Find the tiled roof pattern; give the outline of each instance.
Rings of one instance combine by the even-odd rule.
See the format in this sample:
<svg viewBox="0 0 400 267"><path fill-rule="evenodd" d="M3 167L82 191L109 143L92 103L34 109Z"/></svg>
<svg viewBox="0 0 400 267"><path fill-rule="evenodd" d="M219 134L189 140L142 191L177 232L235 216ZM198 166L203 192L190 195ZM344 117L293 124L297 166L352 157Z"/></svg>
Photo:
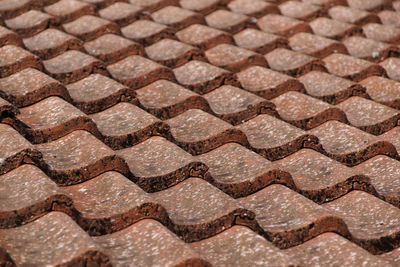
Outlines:
<svg viewBox="0 0 400 267"><path fill-rule="evenodd" d="M400 1L382 0L80 0L0 0L0 266L350 266L400 266Z"/></svg>

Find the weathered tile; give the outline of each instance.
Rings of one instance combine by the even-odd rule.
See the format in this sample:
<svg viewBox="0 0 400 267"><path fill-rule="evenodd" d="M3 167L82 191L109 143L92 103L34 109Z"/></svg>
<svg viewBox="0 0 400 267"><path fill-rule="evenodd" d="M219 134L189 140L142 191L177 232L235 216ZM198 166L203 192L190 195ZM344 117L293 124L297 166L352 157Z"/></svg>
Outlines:
<svg viewBox="0 0 400 267"><path fill-rule="evenodd" d="M12 45L7 45L0 48L0 78L2 78L11 75L24 69L32 67L40 70L41 66L38 60L38 58L26 50L16 46Z"/></svg>
<svg viewBox="0 0 400 267"><path fill-rule="evenodd" d="M292 18L280 15L274 14L268 14L257 21L257 26L263 31L274 34L282 35L288 37L299 32L313 32L308 24L308 23Z"/></svg>
<svg viewBox="0 0 400 267"><path fill-rule="evenodd" d="M104 19L91 15L85 15L73 21L62 25L63 29L68 33L86 41L92 40L98 37L107 33L112 33L119 34L119 27L114 23Z"/></svg>

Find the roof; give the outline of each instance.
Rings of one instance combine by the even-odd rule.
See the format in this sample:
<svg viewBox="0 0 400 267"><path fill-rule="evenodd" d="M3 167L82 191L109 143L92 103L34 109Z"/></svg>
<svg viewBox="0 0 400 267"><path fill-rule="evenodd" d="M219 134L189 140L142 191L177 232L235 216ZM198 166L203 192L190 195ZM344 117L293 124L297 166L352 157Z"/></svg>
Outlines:
<svg viewBox="0 0 400 267"><path fill-rule="evenodd" d="M128 0L0 0L0 265L128 266L400 266L400 1L378 0Z"/></svg>

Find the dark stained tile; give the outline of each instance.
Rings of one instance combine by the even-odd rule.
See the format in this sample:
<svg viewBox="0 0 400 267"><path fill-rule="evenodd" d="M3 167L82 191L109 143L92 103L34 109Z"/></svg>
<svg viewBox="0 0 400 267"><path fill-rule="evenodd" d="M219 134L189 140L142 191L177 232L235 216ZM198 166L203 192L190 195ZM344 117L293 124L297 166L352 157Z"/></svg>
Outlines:
<svg viewBox="0 0 400 267"><path fill-rule="evenodd" d="M337 21L354 24L359 25L363 25L368 23L373 22L379 23L380 21L379 17L376 14L367 12L367 11L362 10L353 8L347 6L343 6L339 5L340 6L334 6L328 10L328 15L333 19Z"/></svg>
<svg viewBox="0 0 400 267"><path fill-rule="evenodd" d="M81 49L82 45L82 41L70 35L56 29L51 28L41 32L29 38L23 39L23 43L28 50L37 55L43 59L49 59L58 55L59 55L68 50L77 50Z"/></svg>
<svg viewBox="0 0 400 267"><path fill-rule="evenodd" d="M88 114L99 112L118 103L119 101L134 102L135 96L134 91L119 83L109 78L99 74L93 74L77 82L69 84L66 87L73 100L73 104L84 112Z"/></svg>
<svg viewBox="0 0 400 267"><path fill-rule="evenodd" d="M267 14L279 13L279 11L278 7L274 4L265 1L259 0L251 1L251 2L244 0L234 0L229 2L230 3L226 6L233 12L257 18Z"/></svg>
<svg viewBox="0 0 400 267"><path fill-rule="evenodd" d="M393 80L400 81L400 60L399 58L391 57L379 63L380 66L384 68L389 78Z"/></svg>
<svg viewBox="0 0 400 267"><path fill-rule="evenodd" d="M154 136L135 146L118 151L118 155L124 159L128 165L133 177L129 177L143 189L148 192L154 192L165 189L179 183L184 180L192 176L198 177L203 175L207 169L205 165L195 160L191 155L172 143L161 137Z"/></svg>
<svg viewBox="0 0 400 267"><path fill-rule="evenodd" d="M200 61L192 60L184 65L174 69L173 71L177 81L182 85L191 90L197 93L202 94L207 93L223 85L231 85L235 86L239 84L235 79L232 73L221 68L216 67L210 64Z"/></svg>
<svg viewBox="0 0 400 267"><path fill-rule="evenodd" d="M91 15L85 15L73 21L62 25L63 29L68 33L73 35L85 41L96 39L98 37L107 33L112 33L119 34L119 27L114 23L104 19Z"/></svg>
<svg viewBox="0 0 400 267"><path fill-rule="evenodd" d="M104 8L112 4L118 0L79 0L81 1L92 4L96 6L96 9L99 9Z"/></svg>
<svg viewBox="0 0 400 267"><path fill-rule="evenodd" d="M319 17L310 22L310 26L315 34L321 36L328 38L335 39L341 39L348 36L361 35L362 29L355 25L348 23L330 19L323 17Z"/></svg>
<svg viewBox="0 0 400 267"><path fill-rule="evenodd" d="M242 48L228 44L220 44L206 51L205 55L208 61L212 64L219 67L227 69L233 72L238 72L250 66L258 65L259 66L266 66L267 62L263 56L252 51Z"/></svg>
<svg viewBox="0 0 400 267"><path fill-rule="evenodd" d="M367 38L373 39L379 41L391 43L396 44L400 44L400 29L398 28L387 25L383 25L378 23L370 23L368 24L363 26L363 31Z"/></svg>
<svg viewBox="0 0 400 267"><path fill-rule="evenodd" d="M53 212L29 224L17 228L0 230L2 237L0 244L10 255L15 260L18 265L24 265L28 264L37 265L44 265L48 264L55 265L78 265L89 264L107 266L111 266L109 259L100 251L100 247L96 245L86 232L85 232L66 214L59 212ZM26 246L27 242L31 245Z"/></svg>
<svg viewBox="0 0 400 267"><path fill-rule="evenodd" d="M103 9L99 10L99 14L102 18L107 20L112 21L119 25L120 27L125 26L133 22L138 19L140 19L143 15L142 10L143 12L143 8L139 6L123 2L117 2Z"/></svg>
<svg viewBox="0 0 400 267"><path fill-rule="evenodd" d="M275 104L277 112L283 120L305 130L311 129L320 125L329 120L336 120L347 124L347 119L345 113L339 108L322 101L298 92L290 91L275 98L270 101Z"/></svg>
<svg viewBox="0 0 400 267"><path fill-rule="evenodd" d="M89 54L98 58L103 61L107 64L111 64L123 59L128 56L133 55L143 55L144 51L143 47L137 43L114 34L105 34L94 40L85 43L84 48Z"/></svg>
<svg viewBox="0 0 400 267"><path fill-rule="evenodd" d="M386 78L376 76L372 76L358 83L365 87L368 94L371 98L375 101L394 108L400 109L400 83Z"/></svg>
<svg viewBox="0 0 400 267"><path fill-rule="evenodd" d="M0 78L2 78L11 75L24 69L32 67L34 68L41 69L41 66L38 60L38 58L26 50L16 46L12 45L7 45L0 48Z"/></svg>
<svg viewBox="0 0 400 267"><path fill-rule="evenodd" d="M15 117L15 115L19 113L19 110L13 105L6 100L0 97L0 118L2 119L8 117Z"/></svg>
<svg viewBox="0 0 400 267"><path fill-rule="evenodd" d="M168 189L152 194L152 195L167 211L173 223L171 227L175 233L181 237L186 242L195 242L215 235L231 227L236 224L248 224L255 218L253 213L242 208L237 201L222 192L202 179L196 178L191 178L183 182Z"/></svg>
<svg viewBox="0 0 400 267"><path fill-rule="evenodd" d="M153 12L162 8L169 6L174 6L178 5L178 0L129 0L130 3L136 6L138 6L149 12Z"/></svg>
<svg viewBox="0 0 400 267"><path fill-rule="evenodd" d="M178 116L168 120L167 123L171 128L171 133L174 139L174 142L193 155L201 154L212 150L224 144L231 142L235 142L243 145L247 145L247 141L245 135L241 132L233 128L232 125L201 110L195 109L191 109Z"/></svg>
<svg viewBox="0 0 400 267"><path fill-rule="evenodd" d="M288 43L286 39L276 35L264 32L254 29L246 29L238 33L233 36L235 43L239 46L256 52L262 54L268 53L276 48L283 47L285 48L288 47Z"/></svg>
<svg viewBox="0 0 400 267"><path fill-rule="evenodd" d="M91 4L80 1L74 0L61 0L51 5L44 7L44 11L49 14L59 18L60 22L64 23L69 22L78 18L85 15L94 15L95 11L95 6Z"/></svg>
<svg viewBox="0 0 400 267"><path fill-rule="evenodd" d="M285 16L290 17L301 20L310 20L321 15L322 13L322 9L318 5L314 5L298 1L286 1L278 6L281 14Z"/></svg>
<svg viewBox="0 0 400 267"><path fill-rule="evenodd" d="M86 77L92 73L105 73L104 63L100 61L93 57L76 50L69 50L58 56L48 60L43 61L44 68L46 72L54 78L65 84L72 83L77 81Z"/></svg>
<svg viewBox="0 0 400 267"><path fill-rule="evenodd" d="M318 139L308 134L302 130L283 121L274 117L267 115L260 115L235 127L242 131L246 136L253 150L270 160L275 160L283 158L299 150L304 147L318 149Z"/></svg>
<svg viewBox="0 0 400 267"><path fill-rule="evenodd" d="M287 75L274 71L270 69L258 66L248 67L247 69L236 74L237 79L242 87L246 90L267 99L271 99L280 95L288 91L297 91L304 92L304 88L302 84L297 80Z"/></svg>
<svg viewBox="0 0 400 267"><path fill-rule="evenodd" d="M274 14L268 14L257 21L257 26L263 31L269 33L286 36L287 37L291 36L296 33L301 32L313 32L308 24L308 23L292 18L280 15Z"/></svg>
<svg viewBox="0 0 400 267"><path fill-rule="evenodd" d="M157 23L164 24L176 29L181 29L193 24L197 23L202 24L204 23L204 18L202 14L193 12L189 10L174 6L167 6L162 9L155 12L151 14L151 18Z"/></svg>
<svg viewBox="0 0 400 267"><path fill-rule="evenodd" d="M220 9L210 14L205 17L205 20L208 26L221 30L229 32L233 34L238 32L251 25L250 19L246 15L234 13L223 9Z"/></svg>
<svg viewBox="0 0 400 267"><path fill-rule="evenodd" d="M5 45L12 45L19 46L22 44L20 36L14 32L2 26L0 26L0 47L4 46Z"/></svg>
<svg viewBox="0 0 400 267"><path fill-rule="evenodd" d="M165 67L146 58L136 55L126 57L126 58L111 65L107 66L107 69L113 78L119 81L130 88L135 89L145 86L155 81L160 79L164 79L174 81L175 79L173 72L168 68Z"/></svg>
<svg viewBox="0 0 400 267"><path fill-rule="evenodd" d="M400 119L400 115L399 111L394 109L367 99L355 96L348 99L344 101L336 106L345 112L350 124L372 134L378 135L383 133L395 127Z"/></svg>
<svg viewBox="0 0 400 267"><path fill-rule="evenodd" d="M205 15L209 14L210 13L216 9L219 5L224 4L221 2L226 2L228 1L214 0L205 0L201 1L193 0L179 0L179 4L182 8L201 13Z"/></svg>
<svg viewBox="0 0 400 267"><path fill-rule="evenodd" d="M288 75L296 76L300 76L310 71L315 70L325 71L324 63L320 60L311 56L301 53L292 51L285 48L278 48L265 55L267 61L270 68L277 71L282 72Z"/></svg>
<svg viewBox="0 0 400 267"><path fill-rule="evenodd" d="M392 45L378 41L373 40L358 36L351 36L353 37L346 38L343 42L348 51L350 55L356 57L372 61L380 61L392 56L396 56L400 55L400 49Z"/></svg>
<svg viewBox="0 0 400 267"><path fill-rule="evenodd" d="M176 33L176 37L182 42L195 46L199 47L201 49L208 49L222 43L226 43L230 44L234 42L233 41L231 34L223 31L199 24L193 24L186 28L181 30Z"/></svg>
<svg viewBox="0 0 400 267"><path fill-rule="evenodd" d="M162 24L157 23L149 20L138 20L122 28L121 29L122 34L127 38L131 39L142 44L142 45L147 46L152 44L162 39L167 38L174 38L174 30Z"/></svg>

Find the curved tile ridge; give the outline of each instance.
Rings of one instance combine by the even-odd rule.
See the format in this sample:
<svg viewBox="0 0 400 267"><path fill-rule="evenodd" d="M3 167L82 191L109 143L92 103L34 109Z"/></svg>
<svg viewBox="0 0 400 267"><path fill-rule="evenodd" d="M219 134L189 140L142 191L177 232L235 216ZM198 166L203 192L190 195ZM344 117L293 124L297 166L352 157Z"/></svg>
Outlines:
<svg viewBox="0 0 400 267"><path fill-rule="evenodd" d="M1 237L0 240L0 247L7 251L13 261L18 265L30 264L35 265L78 265L89 264L105 266L111 266L109 258L102 252L100 247L66 214L58 212L52 212L35 221L23 226L11 229L4 229L0 230ZM24 245L29 243L29 246Z"/></svg>
<svg viewBox="0 0 400 267"><path fill-rule="evenodd" d="M11 117L15 117L19 112L18 108L13 105L4 99L0 97L0 120L1 122L4 118Z"/></svg>

